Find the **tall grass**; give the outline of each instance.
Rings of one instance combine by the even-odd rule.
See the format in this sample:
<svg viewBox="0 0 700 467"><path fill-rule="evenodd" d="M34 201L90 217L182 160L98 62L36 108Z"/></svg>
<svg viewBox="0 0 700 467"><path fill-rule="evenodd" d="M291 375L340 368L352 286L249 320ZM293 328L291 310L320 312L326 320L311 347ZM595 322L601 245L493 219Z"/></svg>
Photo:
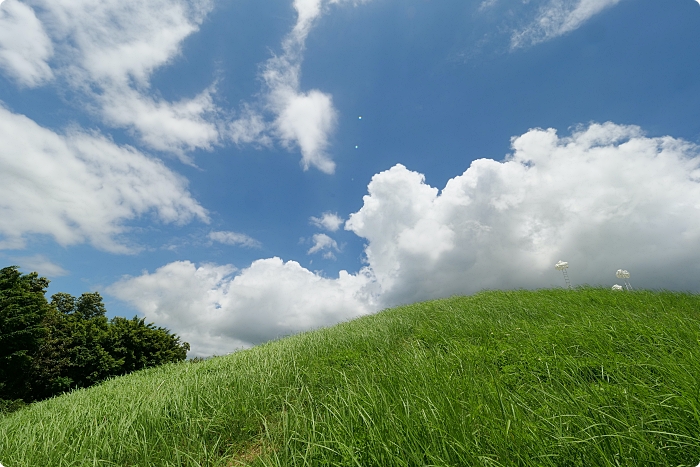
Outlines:
<svg viewBox="0 0 700 467"><path fill-rule="evenodd" d="M5 467L64 466L667 466L695 466L700 460L700 295L642 291L630 293L580 287L576 291L557 290L489 292L405 306L326 329L294 336L241 352L196 363L183 363L146 370L31 406L0 419L0 460Z"/></svg>

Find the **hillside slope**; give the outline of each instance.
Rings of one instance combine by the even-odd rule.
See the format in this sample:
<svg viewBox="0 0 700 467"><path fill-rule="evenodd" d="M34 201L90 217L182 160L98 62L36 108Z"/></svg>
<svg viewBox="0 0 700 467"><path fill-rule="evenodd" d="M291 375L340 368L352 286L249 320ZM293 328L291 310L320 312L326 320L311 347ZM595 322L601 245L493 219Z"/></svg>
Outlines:
<svg viewBox="0 0 700 467"><path fill-rule="evenodd" d="M39 403L0 419L0 461L5 467L66 466L498 466L696 466L700 457L700 295L641 291L630 293L588 288L574 290L492 291L399 307L330 328L281 339L249 350L201 362L173 364L110 380L98 386Z"/></svg>

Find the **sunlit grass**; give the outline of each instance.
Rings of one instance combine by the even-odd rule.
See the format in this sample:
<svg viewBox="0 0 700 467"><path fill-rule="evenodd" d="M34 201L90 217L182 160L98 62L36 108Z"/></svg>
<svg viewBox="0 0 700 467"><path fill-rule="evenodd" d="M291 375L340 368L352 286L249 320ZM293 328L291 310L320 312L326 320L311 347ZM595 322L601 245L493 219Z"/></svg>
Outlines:
<svg viewBox="0 0 700 467"><path fill-rule="evenodd" d="M581 287L573 291L563 290L489 292L400 307L331 328L287 338L242 352L197 363L184 363L147 370L27 407L0 420L0 461L5 467L64 466L506 466L695 466L700 460L700 295L663 292L619 292Z"/></svg>

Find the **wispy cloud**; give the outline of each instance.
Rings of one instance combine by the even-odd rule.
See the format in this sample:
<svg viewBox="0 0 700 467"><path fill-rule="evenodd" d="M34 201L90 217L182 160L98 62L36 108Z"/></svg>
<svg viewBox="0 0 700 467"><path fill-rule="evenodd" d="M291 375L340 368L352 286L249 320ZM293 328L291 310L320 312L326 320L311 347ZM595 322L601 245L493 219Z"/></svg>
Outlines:
<svg viewBox="0 0 700 467"><path fill-rule="evenodd" d="M0 248L24 248L26 235L37 234L51 235L61 246L87 242L100 249L124 253L134 251L120 237L127 229L126 222L152 211L162 222L185 223L195 218L208 221L207 211L195 201L188 191L186 180L168 169L163 163L127 146L120 146L98 133L89 133L75 129L60 134L40 126L28 118L0 107L0 187Z"/></svg>
<svg viewBox="0 0 700 467"><path fill-rule="evenodd" d="M498 0L484 0L480 3L479 7L479 11L483 11L490 8L495 6L497 4Z"/></svg>
<svg viewBox="0 0 700 467"><path fill-rule="evenodd" d="M48 63L49 58L53 55L53 48L52 43L43 26L36 16L33 9L27 5L17 0L5 0L0 3L0 68L22 86L36 87L52 79L53 73Z"/></svg>
<svg viewBox="0 0 700 467"><path fill-rule="evenodd" d="M302 92L300 85L301 69L306 40L314 24L322 15L328 5L343 3L364 3L363 1L341 0L295 0L293 4L298 19L291 31L282 42L282 53L269 59L263 66L262 76L265 86L261 112L251 112L249 107L239 119L231 124L229 133L232 140L238 143L258 142L263 145L269 144L272 137L288 149L298 148L302 154L301 164L305 171L312 166L326 173L333 173L336 165L328 153L329 139L337 124L337 113L330 94L314 89ZM272 122L267 122L261 113L272 113Z"/></svg>
<svg viewBox="0 0 700 467"><path fill-rule="evenodd" d="M313 245L307 252L307 254L312 254L324 251L324 258L329 259L335 259L334 251L340 251L337 242L326 234L321 233L319 234L314 234L312 238Z"/></svg>
<svg viewBox="0 0 700 467"><path fill-rule="evenodd" d="M209 239L216 242L228 245L235 245L253 248L261 248L261 243L253 238L241 233L229 231L213 231L209 233Z"/></svg>
<svg viewBox="0 0 700 467"><path fill-rule="evenodd" d="M43 255L37 254L38 255L29 256L11 257L10 260L16 263L27 272L37 272L40 276L57 277L69 275L69 272L60 266L52 262Z"/></svg>
<svg viewBox="0 0 700 467"><path fill-rule="evenodd" d="M154 71L168 64L179 54L183 41L198 29L212 5L211 0L154 0L146 2L135 0L67 0L58 2L50 0L34 0L28 4L13 0L6 0L0 7L0 68L25 86L37 86L54 77L60 78L87 108L109 125L129 130L144 145L152 149L174 153L184 161L190 162L187 153L195 149L210 149L221 142L219 131L219 110L212 100L216 89L212 84L193 97L186 97L174 102L162 99L150 89L150 78Z"/></svg>
<svg viewBox="0 0 700 467"><path fill-rule="evenodd" d="M540 11L535 21L521 30L514 32L511 37L511 48L514 49L530 45L534 45L565 34L578 28L592 17L606 9L620 2L620 0L550 0Z"/></svg>

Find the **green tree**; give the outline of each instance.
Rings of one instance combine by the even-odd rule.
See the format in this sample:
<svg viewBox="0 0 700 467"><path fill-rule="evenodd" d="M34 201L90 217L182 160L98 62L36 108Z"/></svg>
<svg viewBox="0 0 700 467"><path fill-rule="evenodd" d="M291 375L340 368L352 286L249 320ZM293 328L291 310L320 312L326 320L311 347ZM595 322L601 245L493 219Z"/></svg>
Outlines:
<svg viewBox="0 0 700 467"><path fill-rule="evenodd" d="M41 346L47 333L43 321L51 309L45 297L49 281L36 273L22 274L16 265L0 269L0 399L8 400L27 399L27 395L31 393L31 369L34 357Z"/></svg>
<svg viewBox="0 0 700 467"><path fill-rule="evenodd" d="M109 350L113 357L122 362L121 373L124 374L145 368L160 365L165 363L182 361L186 358L187 352L190 348L187 342L180 342L180 338L163 327L156 327L153 323L145 324L145 319L136 317L129 320L119 317L114 317L109 326L110 341Z"/></svg>
<svg viewBox="0 0 700 467"><path fill-rule="evenodd" d="M31 400L42 400L67 391L74 387L73 381L68 375L72 365L70 351L73 342L68 317L56 308L52 307L44 318L43 324L46 329L46 335L34 357L31 372Z"/></svg>
<svg viewBox="0 0 700 467"><path fill-rule="evenodd" d="M83 293L78 299L66 293L53 294L51 303L58 312L55 321L48 323L52 337L52 348L46 353L58 361L62 371L53 378L52 388L57 389L67 384L72 388L89 387L112 376L120 374L121 362L113 357L108 350L109 342L109 322L105 315L106 311L99 293Z"/></svg>
<svg viewBox="0 0 700 467"><path fill-rule="evenodd" d="M51 397L72 389L89 387L110 377L126 374L141 369L184 360L190 345L168 330L136 317L130 320L119 317L108 320L102 297L98 292L86 293L77 298L67 293L54 293L49 304L45 297L49 281L35 273L21 274L16 265L0 270L0 412L5 412L21 406L23 402L31 402Z"/></svg>

